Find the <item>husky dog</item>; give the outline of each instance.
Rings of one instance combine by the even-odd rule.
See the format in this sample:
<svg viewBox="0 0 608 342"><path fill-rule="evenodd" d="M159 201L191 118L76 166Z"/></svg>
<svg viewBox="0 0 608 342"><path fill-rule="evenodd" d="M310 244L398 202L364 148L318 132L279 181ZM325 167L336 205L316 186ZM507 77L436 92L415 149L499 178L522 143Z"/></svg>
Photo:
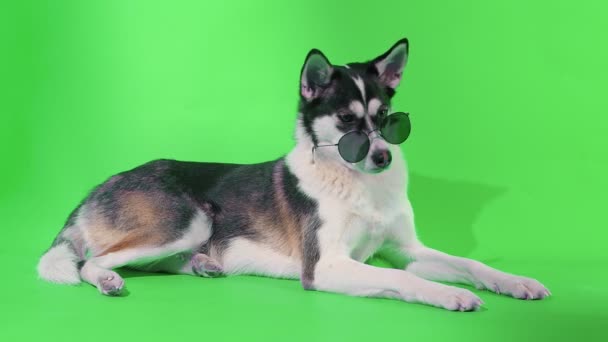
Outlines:
<svg viewBox="0 0 608 342"><path fill-rule="evenodd" d="M461 283L522 299L543 299L551 293L536 280L499 271L476 261L446 254L424 246L416 237L412 207L405 193L408 179L406 165L399 147L388 142L378 129L391 109L390 102L401 79L408 57L408 40L403 38L383 54L371 61L335 66L318 50L310 50L301 69L299 110L295 132L296 144L292 151L278 160L248 165L157 160L111 177L93 190L72 213L50 248L39 261L38 272L41 278L56 283L76 284L82 280L95 286L105 295L119 295L124 285L123 279L112 269L123 266L153 271L205 276L247 274L299 279L304 289L342 293L357 296L389 297L453 310L470 311L482 305L481 299L468 290L443 284L436 281ZM378 268L364 263L370 256L388 244L411 261L405 269ZM359 162L346 161L338 145L342 137L353 131L367 135L368 142Z"/></svg>

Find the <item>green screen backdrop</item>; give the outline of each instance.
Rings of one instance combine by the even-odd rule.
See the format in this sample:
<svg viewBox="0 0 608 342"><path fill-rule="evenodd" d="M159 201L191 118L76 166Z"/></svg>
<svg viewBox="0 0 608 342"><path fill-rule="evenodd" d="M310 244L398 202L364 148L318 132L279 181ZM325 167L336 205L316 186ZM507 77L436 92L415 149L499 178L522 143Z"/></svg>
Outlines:
<svg viewBox="0 0 608 342"><path fill-rule="evenodd" d="M165 341L219 340L370 341L449 341L607 340L608 298L606 211L608 186L607 8L604 1L275 1L54 1L9 2L0 5L1 54L0 61L0 203L1 225L0 340ZM410 166L410 192L421 240L431 246L453 254L479 259L494 267L540 279L554 294L546 301L519 301L474 289L486 303L481 311L463 314L391 300L357 298L302 290L299 282L246 276L211 279L122 271L129 293L121 298L102 297L90 284L73 287L48 284L37 279L35 265L81 197L108 176L156 158L251 163L275 159L292 148L300 66L310 48L319 48L336 64L372 59L404 36L410 39L410 59L394 102L395 109L410 112L414 131L402 148Z"/></svg>

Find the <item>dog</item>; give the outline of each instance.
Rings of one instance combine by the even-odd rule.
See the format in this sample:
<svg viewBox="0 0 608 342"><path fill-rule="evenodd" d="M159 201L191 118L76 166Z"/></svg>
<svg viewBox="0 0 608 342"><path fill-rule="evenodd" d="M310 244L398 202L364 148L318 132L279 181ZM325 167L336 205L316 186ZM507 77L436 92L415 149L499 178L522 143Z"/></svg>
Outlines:
<svg viewBox="0 0 608 342"><path fill-rule="evenodd" d="M64 227L40 260L37 269L41 278L54 283L76 284L84 281L95 286L104 295L120 295L125 282L113 269L126 266L142 270L213 277L219 275L251 274L300 280L304 289L340 293L356 296L385 297L426 304L450 310L474 311L484 303L471 291L437 282L461 283L522 299L541 299L550 295L548 289L536 280L499 271L477 261L446 254L423 245L416 237L413 210L405 191L408 183L406 163L399 146L389 143L379 126L384 125L409 56L409 41L403 38L381 55L367 62L333 66L321 51L314 49L309 52L301 69L299 103L294 148L279 160L247 165L156 160L111 177L92 191L70 215ZM363 262L387 245L411 261L403 269L378 268ZM352 132L360 142L360 161L345 160L343 147L353 148L341 138Z"/></svg>

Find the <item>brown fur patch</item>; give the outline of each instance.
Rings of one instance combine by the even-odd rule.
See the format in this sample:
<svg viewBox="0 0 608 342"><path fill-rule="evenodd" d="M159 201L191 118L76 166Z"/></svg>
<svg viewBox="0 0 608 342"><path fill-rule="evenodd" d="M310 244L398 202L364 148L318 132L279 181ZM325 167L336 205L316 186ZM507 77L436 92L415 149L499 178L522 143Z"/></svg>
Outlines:
<svg viewBox="0 0 608 342"><path fill-rule="evenodd" d="M108 218L94 207L86 213L86 231L87 241L94 255L99 256L125 249L146 246L157 246L168 240L167 231L161 228L163 211L154 202L152 194L134 191L129 191L119 195L117 199L119 206L119 215L117 220L112 224Z"/></svg>
<svg viewBox="0 0 608 342"><path fill-rule="evenodd" d="M251 212L249 216L253 225L251 226L268 246L281 253L286 255L299 257L300 253L299 243L290 233L289 228L285 221L280 216L275 213L269 213Z"/></svg>
<svg viewBox="0 0 608 342"><path fill-rule="evenodd" d="M123 192L120 197L121 213L125 219L129 220L128 224L133 224L142 227L155 227L161 219L158 206L153 203L153 194L134 191Z"/></svg>
<svg viewBox="0 0 608 342"><path fill-rule="evenodd" d="M279 216L281 219L286 237L286 244L291 252L289 255L301 256L301 233L300 226L295 216L290 209L282 187L275 186L276 195L276 199L278 207Z"/></svg>

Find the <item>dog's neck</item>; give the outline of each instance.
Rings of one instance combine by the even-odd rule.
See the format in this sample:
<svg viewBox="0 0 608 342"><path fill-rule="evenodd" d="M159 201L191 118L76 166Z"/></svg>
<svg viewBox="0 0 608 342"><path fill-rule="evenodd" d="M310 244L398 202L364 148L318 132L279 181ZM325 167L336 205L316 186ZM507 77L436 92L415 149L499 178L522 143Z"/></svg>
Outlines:
<svg viewBox="0 0 608 342"><path fill-rule="evenodd" d="M286 162L290 170L299 180L301 189L313 197L324 196L330 196L342 201L359 202L364 198L368 199L377 197L379 201L389 200L396 197L404 197L407 184L407 172L405 161L399 148L395 147L393 151L393 161L391 167L382 173L374 174L368 174L350 168L341 161L328 156L328 153L337 153L337 151L317 151L313 161L313 151L314 144L309 135L305 133L302 126L298 125L296 132L296 145L286 157Z"/></svg>

